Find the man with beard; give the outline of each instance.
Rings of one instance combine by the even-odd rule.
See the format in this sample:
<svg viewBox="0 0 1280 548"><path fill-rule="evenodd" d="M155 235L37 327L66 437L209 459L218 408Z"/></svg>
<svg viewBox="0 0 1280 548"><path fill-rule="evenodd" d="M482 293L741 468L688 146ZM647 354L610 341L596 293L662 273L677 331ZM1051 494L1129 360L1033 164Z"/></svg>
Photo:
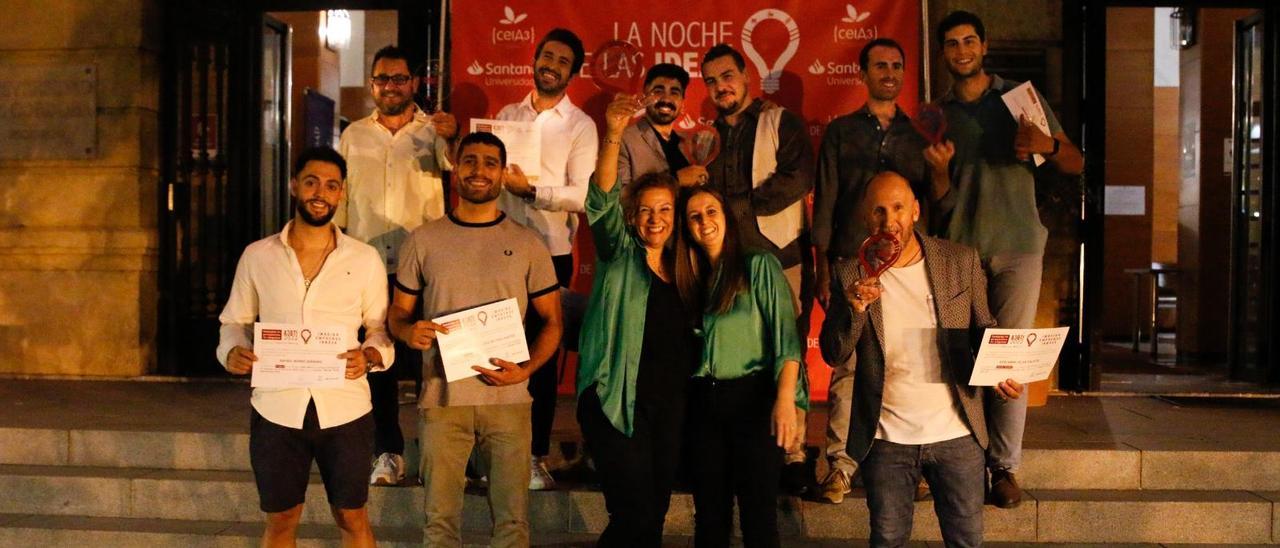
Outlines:
<svg viewBox="0 0 1280 548"><path fill-rule="evenodd" d="M445 327L427 320L412 320L420 302L421 318L432 318L511 298L517 299L522 317L530 305L542 320L540 329L530 337L529 361L518 364L494 358L473 367L480 375L447 383L439 352L423 352L424 387L420 399L419 437L422 453L420 466L425 490L424 546L460 546L466 465L474 445L481 471L489 478L488 498L493 520L491 547L521 547L530 545L527 511L531 427L528 379L554 356L563 331L558 286L550 255L537 233L511 220L497 207L507 158L503 142L490 133L476 132L461 140L453 183L460 202L447 217L420 226L403 246L388 323L394 336L415 349L431 349L438 333L449 333Z"/></svg>
<svg viewBox="0 0 1280 548"><path fill-rule="evenodd" d="M536 231L551 253L557 279L562 287L569 288L573 273L573 241L578 222L577 212L583 212L590 176L594 171L598 148L596 126L589 116L572 103L566 95L568 85L581 69L585 53L581 40L570 30L557 28L550 31L537 46L533 62L535 88L523 100L505 106L495 118L502 120L534 122L540 127L542 145L540 166L510 166L503 179L506 191L500 199L500 207L511 219ZM555 483L542 460L549 453L551 427L554 419L558 380L555 357L528 383L533 399L533 435L529 489L551 489ZM525 172L538 176L535 184L530 184Z"/></svg>
<svg viewBox="0 0 1280 548"><path fill-rule="evenodd" d="M804 200L813 187L813 158L805 122L797 115L761 99L752 99L750 92L750 77L742 54L725 44L717 44L704 55L701 66L703 80L718 112L714 125L720 136L721 154L708 166L709 180L705 183L724 195L728 212L734 216L744 246L770 252L781 262L792 293L797 319L798 332L803 342L807 339L813 275ZM787 490L794 494L804 494L812 480L806 479L804 460L805 412L797 409L797 435L786 451L783 478ZM808 377L801 374L801 383Z"/></svg>
<svg viewBox="0 0 1280 548"><path fill-rule="evenodd" d="M930 145L913 127L907 114L896 104L903 82L905 55L900 45L892 39L878 38L865 45L858 56L862 79L869 93L866 103L852 113L836 118L827 127L819 154L815 197L813 234L817 255L817 299L824 308L828 305L832 292L829 263L844 259L856 259L861 242L868 235L857 208L865 185L876 174L886 171L896 172L908 180L921 209L920 227L928 227L929 203L939 195L934 189L947 189L947 166L955 147L948 142ZM846 452L856 356L851 355L847 362L834 364L830 383L826 454L830 469L817 496L829 503L840 504L850 489L857 465Z"/></svg>
<svg viewBox="0 0 1280 548"><path fill-rule="evenodd" d="M331 221L344 193L345 160L330 148L310 148L300 153L288 188L297 203L294 217L281 232L249 245L240 258L227 304L220 315L221 327L217 358L232 375L249 374L257 358L253 352L253 322L342 327L353 342L363 327L365 343L338 356L346 360L345 380L337 387L253 389L250 429L250 457L263 512L267 514L262 546L293 546L302 512L313 459L318 465L333 516L342 532L343 546L374 546L366 508L373 428L366 372L383 370L391 365L395 352L385 330L387 295L385 271L374 248L342 233Z"/></svg>
<svg viewBox="0 0 1280 548"><path fill-rule="evenodd" d="M627 127L622 134L618 166L618 183L624 186L641 175L652 172L667 171L676 176L683 187L706 182L707 172L704 166L691 165L680 149L681 136L673 131L673 124L683 111L684 98L688 87L689 75L682 67L669 63L662 63L649 68L645 76L643 103L645 107L645 116L638 122Z"/></svg>
<svg viewBox="0 0 1280 548"><path fill-rule="evenodd" d="M352 123L341 135L339 149L350 165L348 200L343 201L337 222L349 235L374 246L382 257L389 277L396 271L398 249L409 233L423 223L440 218L444 214L445 200L441 178L442 172L451 169L447 139L456 135L456 122L450 114L439 113L429 116L418 108L412 100L419 81L410 74L406 53L390 44L375 53L369 87L376 108L370 116ZM399 398L396 378L406 372L391 370L369 375L375 427L374 467L368 482L373 485L398 485L405 478L404 441L399 422ZM401 359L409 358L409 350L401 345Z"/></svg>
<svg viewBox="0 0 1280 548"><path fill-rule="evenodd" d="M975 14L958 10L945 17L936 30L944 61L955 82L939 101L947 117L948 135L956 145L950 168L950 189L943 189L937 212L946 238L977 248L987 273L991 308L1001 328L1033 328L1041 286L1042 262L1048 231L1040 222L1036 204L1034 155L1040 155L1062 174L1077 175L1083 170L1083 155L1070 141L1043 97L1036 94L1046 113L1050 130L1048 135L1024 119L1015 119L1004 104L1001 96L1019 84L984 71L983 62L987 49L984 25ZM991 472L991 502L1004 509L1019 505L1022 493L1014 477L1020 462L1027 403L1026 397L1007 401L989 398L986 416L992 440L987 452L987 465Z"/></svg>

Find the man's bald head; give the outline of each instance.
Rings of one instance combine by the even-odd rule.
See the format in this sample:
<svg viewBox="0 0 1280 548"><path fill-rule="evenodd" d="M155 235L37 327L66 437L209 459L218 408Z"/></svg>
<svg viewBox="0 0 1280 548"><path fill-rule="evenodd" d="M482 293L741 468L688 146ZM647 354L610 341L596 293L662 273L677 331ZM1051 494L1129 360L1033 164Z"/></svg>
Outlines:
<svg viewBox="0 0 1280 548"><path fill-rule="evenodd" d="M903 237L912 238L914 223L919 219L920 208L909 182L897 172L885 171L874 176L865 186L861 210L864 216L864 222L869 233L888 232L895 235L905 244Z"/></svg>

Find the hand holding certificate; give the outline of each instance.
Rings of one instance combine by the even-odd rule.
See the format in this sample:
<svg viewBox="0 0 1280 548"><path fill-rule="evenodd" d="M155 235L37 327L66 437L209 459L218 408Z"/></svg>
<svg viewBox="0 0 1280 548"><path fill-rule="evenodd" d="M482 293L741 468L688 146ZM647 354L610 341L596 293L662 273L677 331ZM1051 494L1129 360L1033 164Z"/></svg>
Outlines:
<svg viewBox="0 0 1280 548"><path fill-rule="evenodd" d="M518 303L514 298L500 301L435 318L431 321L446 328L448 332L438 332L437 337L438 348L444 367L446 380L450 382L479 375L473 367L477 366L496 369L489 361L494 358L515 363L526 362L530 357Z"/></svg>
<svg viewBox="0 0 1280 548"><path fill-rule="evenodd" d="M1052 133L1048 121L1047 115L1038 95L1030 82L1025 82L1002 95L1003 100L1013 117L1023 123L1022 120L1040 130L1045 136L1052 137ZM1044 163L1045 159L1041 154L1033 154L1035 165L1039 166Z"/></svg>
<svg viewBox="0 0 1280 548"><path fill-rule="evenodd" d="M989 328L985 330L982 342L969 384L973 386L994 386L1007 379L1012 379L1023 384L1047 379L1056 363L1069 331L1068 327L1033 329L1007 329Z"/></svg>
<svg viewBox="0 0 1280 548"><path fill-rule="evenodd" d="M490 132L503 141L507 154L507 164L518 166L531 184L537 182L540 173L542 145L540 127L534 122L528 122L473 118L470 122L470 132Z"/></svg>
<svg viewBox="0 0 1280 548"><path fill-rule="evenodd" d="M353 344L346 329L338 327L264 323L259 322L254 324L254 344L253 353L259 359L253 363L251 386L257 388L340 387L345 381L347 361L343 356Z"/></svg>

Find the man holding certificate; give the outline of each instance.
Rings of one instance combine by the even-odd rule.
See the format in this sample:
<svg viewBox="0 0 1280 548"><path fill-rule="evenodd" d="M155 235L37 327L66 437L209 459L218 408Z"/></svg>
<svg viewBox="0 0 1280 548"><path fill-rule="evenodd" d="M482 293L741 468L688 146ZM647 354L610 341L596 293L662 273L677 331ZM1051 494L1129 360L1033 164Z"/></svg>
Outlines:
<svg viewBox="0 0 1280 548"><path fill-rule="evenodd" d="M489 478L488 498L494 521L491 546L529 546L527 510L531 435L531 398L527 390L528 378L554 355L562 334L559 288L550 254L537 233L511 220L497 205L503 187L506 156L504 143L491 133L475 132L461 140L453 177L459 205L444 218L424 224L412 233L402 248L389 321L393 335L423 352L423 391L419 399L421 462L420 468L425 490L425 546L461 546L461 534L466 464L473 447L477 445L480 468ZM543 320L531 345L526 346L520 321L530 305ZM423 321L412 321L413 311L420 305Z"/></svg>
<svg viewBox="0 0 1280 548"><path fill-rule="evenodd" d="M827 363L842 363L857 351L853 403L846 453L859 463L867 493L872 546L902 546L910 537L916 488L922 476L931 489L943 539L948 546L981 546L985 472L983 450L988 441L983 408L984 390L966 385L974 358L972 344L980 338L982 330L995 324L986 305L986 281L977 253L971 248L918 234L914 226L921 211L907 179L893 172L882 172L868 181L861 207L870 241L893 241L892 250L867 254L867 244L858 261L840 260L831 265L835 282L841 290L833 293L821 331L820 346ZM1019 398L1022 385L1005 379L993 391L1001 398Z"/></svg>
<svg viewBox="0 0 1280 548"><path fill-rule="evenodd" d="M375 248L343 234L331 221L345 190L346 163L336 150L310 147L299 154L289 188L297 204L294 217L281 232L247 246L238 264L229 299L220 316L221 327L217 358L232 375L253 374L250 457L263 511L268 514L263 546L293 546L314 459L317 464L345 546L374 546L366 509L373 437L370 396L365 374L391 366L394 350L384 327L387 306L385 269ZM359 329L366 331L364 344L355 344Z"/></svg>
<svg viewBox="0 0 1280 548"><path fill-rule="evenodd" d="M1023 87L986 71L983 64L987 48L984 24L976 14L957 10L946 16L936 29L941 56L954 81L952 87L938 100L946 116L947 138L954 142L954 155L950 165L950 187L939 192L938 210L945 238L977 249L988 277L991 311L1002 328L1033 328L1041 287L1043 256L1048 232L1040 221L1036 200L1036 167L1045 160L1064 175L1080 175L1084 161L1080 150L1070 141L1042 96L1029 86ZM1019 467L1028 399L1020 398L1003 404L991 399L987 413L992 442L987 452L987 466L991 471L991 502L1004 509L1019 505L1022 495L1014 476ZM1029 117L1025 110L1014 116L1004 96L1013 92L1041 107Z"/></svg>

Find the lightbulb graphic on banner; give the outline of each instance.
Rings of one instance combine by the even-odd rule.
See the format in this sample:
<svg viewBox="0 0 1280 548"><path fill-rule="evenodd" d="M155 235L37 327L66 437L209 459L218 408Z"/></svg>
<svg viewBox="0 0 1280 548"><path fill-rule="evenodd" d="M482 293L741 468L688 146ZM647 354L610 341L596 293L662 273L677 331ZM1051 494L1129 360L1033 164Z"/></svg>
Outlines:
<svg viewBox="0 0 1280 548"><path fill-rule="evenodd" d="M767 8L758 11L748 18L741 31L741 36L743 51L755 66L762 79L762 90L767 94L776 93L780 87L780 78L786 65L794 56L798 50L800 37L799 28L794 19L787 13L777 9ZM768 20L774 20L783 24L788 31L788 43L780 55L770 62L766 60L756 48L753 41L753 32L759 24Z"/></svg>

